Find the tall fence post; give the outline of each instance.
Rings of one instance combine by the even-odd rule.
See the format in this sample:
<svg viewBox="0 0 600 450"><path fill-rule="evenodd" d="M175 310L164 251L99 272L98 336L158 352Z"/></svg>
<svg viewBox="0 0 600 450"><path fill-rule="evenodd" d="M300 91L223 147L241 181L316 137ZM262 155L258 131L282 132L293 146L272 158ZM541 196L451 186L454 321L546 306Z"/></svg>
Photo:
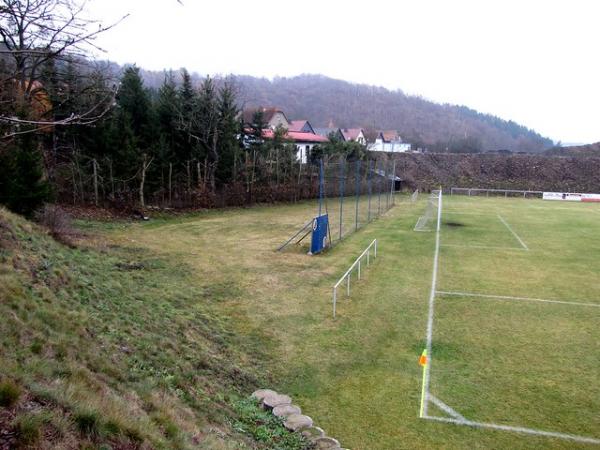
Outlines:
<svg viewBox="0 0 600 450"><path fill-rule="evenodd" d="M361 161L357 159L356 164L356 178L355 182L356 186L356 198L355 221L355 231L359 230L358 229L358 217L359 211L360 191L360 179L361 181L360 171Z"/></svg>
<svg viewBox="0 0 600 450"><path fill-rule="evenodd" d="M376 168L376 174L378 175L377 181L378 199L378 206L377 217L379 217L381 213L381 196L382 178L381 173L382 169L381 168L381 164L379 164L379 169ZM376 167L377 167L377 161L376 163Z"/></svg>
<svg viewBox="0 0 600 450"><path fill-rule="evenodd" d="M368 193L368 215L367 222L370 222L371 218L371 203L372 185L372 181L371 177L372 171L372 160L369 160L368 167L367 177Z"/></svg>
<svg viewBox="0 0 600 450"><path fill-rule="evenodd" d="M340 164L340 213L339 236L340 241L343 236L343 206L344 200L345 178L345 160L344 158Z"/></svg>
<svg viewBox="0 0 600 450"><path fill-rule="evenodd" d="M395 206L395 187L396 175L395 166L396 160L394 159L392 164L391 185L390 193L391 201L391 206Z"/></svg>
<svg viewBox="0 0 600 450"><path fill-rule="evenodd" d="M323 199L324 195L324 168L323 161L321 158L319 161L319 201L318 216L321 216Z"/></svg>

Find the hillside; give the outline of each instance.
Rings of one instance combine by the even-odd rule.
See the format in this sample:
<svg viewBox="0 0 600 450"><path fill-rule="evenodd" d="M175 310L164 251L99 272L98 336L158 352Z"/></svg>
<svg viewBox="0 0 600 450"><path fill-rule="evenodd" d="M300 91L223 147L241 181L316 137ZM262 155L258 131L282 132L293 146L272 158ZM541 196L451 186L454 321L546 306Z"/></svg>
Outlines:
<svg viewBox="0 0 600 450"><path fill-rule="evenodd" d="M314 126L325 127L332 123L338 127L361 127L371 132L380 129L394 129L399 131L404 140L433 151L492 151L506 149L516 152L538 153L553 146L552 140L512 121L507 121L488 114L483 114L464 106L436 103L417 96L409 96L400 91L392 91L385 88L360 84L355 84L318 75L304 75L288 78L276 78L272 81L264 78L241 75L232 77L238 86L240 97L240 107L275 106L283 109L289 119L309 119ZM163 72L140 70L146 85L157 90L165 78ZM192 73L192 79L199 85L202 76ZM115 74L119 66L112 65Z"/></svg>
<svg viewBox="0 0 600 450"><path fill-rule="evenodd" d="M546 151L546 154L551 155L560 156L583 157L596 157L600 156L600 142L592 144L571 146L554 147Z"/></svg>
<svg viewBox="0 0 600 450"><path fill-rule="evenodd" d="M103 243L99 238L79 238L78 249L58 243L44 229L0 208L0 350L0 449L25 448L111 448L115 449L158 448L264 449L288 439L298 441L298 436L286 434L277 424L260 417L262 443L256 441L247 417L261 416L256 407L241 398L263 383L261 366L267 359L262 351L270 343L263 337L242 337L232 332L227 319L213 309L214 304L227 294L227 287L208 280L200 280L181 264L175 265L143 249ZM288 442L282 448L302 448L302 442Z"/></svg>
<svg viewBox="0 0 600 450"><path fill-rule="evenodd" d="M293 119L307 118L316 126L326 126L331 121L338 127L351 127L356 126L375 129L397 129L407 141L417 143L442 152L447 147L473 142L482 150L494 150L507 149L513 151L540 152L552 145L552 141L514 122L503 120L491 115L483 114L464 106L434 103L419 97L406 95L400 91L393 91L380 87L354 84L317 75L303 75L291 78L277 78L272 81L248 76L235 77L241 89L242 98L247 106L272 105L280 107Z"/></svg>
<svg viewBox="0 0 600 450"><path fill-rule="evenodd" d="M457 187L533 190L567 192L598 192L600 188L600 174L597 169L600 164L600 157L562 157L539 155L506 155L484 154L465 155L453 154L428 154L406 153L394 155L396 162L396 174L405 180L407 187L425 190L434 189L441 184L444 188Z"/></svg>

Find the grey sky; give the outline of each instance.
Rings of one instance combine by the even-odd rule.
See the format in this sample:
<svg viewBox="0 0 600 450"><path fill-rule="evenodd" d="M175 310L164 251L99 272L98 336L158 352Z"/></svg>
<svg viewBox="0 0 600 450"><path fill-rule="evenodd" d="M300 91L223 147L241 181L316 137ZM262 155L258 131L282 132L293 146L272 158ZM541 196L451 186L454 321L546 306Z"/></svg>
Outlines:
<svg viewBox="0 0 600 450"><path fill-rule="evenodd" d="M175 0L93 0L89 6L90 15L109 21L128 13L132 15L116 28L103 35L98 43L108 51L104 57L120 63L131 62L153 70L184 67L202 74L246 74L269 77L316 73L350 81L379 85L422 96L435 101L461 104L519 122L555 140L566 142L600 142L600 68L598 22L600 15L600 2L593 0L538 1L534 0L457 0L447 1L410 0L375 0L365 1L307 0L300 2L268 0L252 2L239 0L183 0L184 7Z"/></svg>

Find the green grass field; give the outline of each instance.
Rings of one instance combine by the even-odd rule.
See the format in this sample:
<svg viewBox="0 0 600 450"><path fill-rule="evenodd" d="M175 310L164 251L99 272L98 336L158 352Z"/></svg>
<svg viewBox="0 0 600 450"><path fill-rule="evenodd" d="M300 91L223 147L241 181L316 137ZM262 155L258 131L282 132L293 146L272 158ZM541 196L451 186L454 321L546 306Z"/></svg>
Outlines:
<svg viewBox="0 0 600 450"><path fill-rule="evenodd" d="M147 223L82 224L122 248L141 249L156 258L189 269L195 276L186 278L186 289L200 288L220 315L227 316L236 332L268 347L262 366L276 389L290 393L308 415L349 449L473 448L588 448L588 443L438 422L418 418L422 375L417 359L425 345L435 239L435 232L417 233L412 229L425 207L424 195L416 204L398 195L395 207L321 256L310 257L299 249L278 253L273 250L316 213L315 203L214 211L175 218L155 219ZM445 196L443 209L437 290L453 294L436 294L431 363L431 393L469 420L600 438L600 347L600 308L594 306L479 297L473 295L508 296L600 305L600 259L600 205L555 203L538 200ZM331 286L373 238L379 239L379 257L360 282L353 282L352 297L339 299L336 320L331 315ZM429 415L449 417L431 404ZM181 287L175 279L169 289L175 291Z"/></svg>

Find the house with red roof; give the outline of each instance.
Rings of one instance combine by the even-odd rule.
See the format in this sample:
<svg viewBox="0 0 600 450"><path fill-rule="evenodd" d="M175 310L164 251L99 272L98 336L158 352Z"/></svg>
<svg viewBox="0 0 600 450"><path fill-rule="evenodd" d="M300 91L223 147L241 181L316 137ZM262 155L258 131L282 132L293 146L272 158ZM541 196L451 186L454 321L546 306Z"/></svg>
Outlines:
<svg viewBox="0 0 600 450"><path fill-rule="evenodd" d="M340 131L343 137L346 142L354 141L364 145L366 144L366 139L364 134L364 130L361 128L341 128Z"/></svg>
<svg viewBox="0 0 600 450"><path fill-rule="evenodd" d="M304 164L308 162L312 150L315 145L322 144L329 142L328 138L315 133L314 129L308 120L299 120L289 121L283 111L274 107L266 108L261 108L247 109L242 112L244 123L248 125L252 125L258 111L262 112L263 120L265 127L262 131L262 137L265 139L273 139L275 129L280 126L287 130L284 138L291 141L295 144L297 150L296 159Z"/></svg>
<svg viewBox="0 0 600 450"><path fill-rule="evenodd" d="M371 151L378 151L394 153L397 152L406 152L411 150L411 144L404 142L399 134L396 130L388 130L384 131L379 131L376 136L375 142L369 145L368 149Z"/></svg>

